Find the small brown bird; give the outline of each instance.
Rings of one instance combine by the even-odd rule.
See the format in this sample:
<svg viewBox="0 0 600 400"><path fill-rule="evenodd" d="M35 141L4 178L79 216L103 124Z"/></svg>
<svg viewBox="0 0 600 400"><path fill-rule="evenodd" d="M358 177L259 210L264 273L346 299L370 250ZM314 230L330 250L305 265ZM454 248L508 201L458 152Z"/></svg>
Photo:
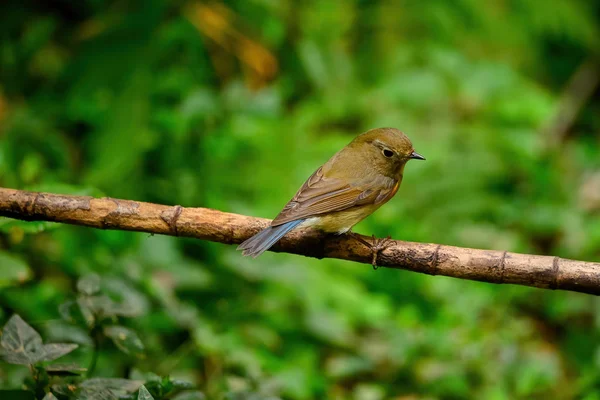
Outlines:
<svg viewBox="0 0 600 400"><path fill-rule="evenodd" d="M313 227L329 233L343 234L350 231L353 226L372 213L392 198L397 192L403 177L404 166L411 159L426 160L421 154L416 153L411 142L405 134L395 128L380 128L367 131L357 137L322 166L309 178L267 228L240 244L238 250L243 250L243 255L257 257L272 246L291 230L297 227ZM356 236L355 237L374 251L373 264L375 265L377 252L381 249L381 243L371 244Z"/></svg>

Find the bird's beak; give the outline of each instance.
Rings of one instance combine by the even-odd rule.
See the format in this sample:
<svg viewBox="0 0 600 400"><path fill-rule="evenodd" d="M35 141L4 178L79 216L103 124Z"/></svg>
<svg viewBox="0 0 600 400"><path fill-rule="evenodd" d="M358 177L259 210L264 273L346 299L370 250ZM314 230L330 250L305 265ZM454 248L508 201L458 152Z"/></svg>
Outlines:
<svg viewBox="0 0 600 400"><path fill-rule="evenodd" d="M410 159L427 160L423 156L414 151L410 154L410 158L409 156Z"/></svg>

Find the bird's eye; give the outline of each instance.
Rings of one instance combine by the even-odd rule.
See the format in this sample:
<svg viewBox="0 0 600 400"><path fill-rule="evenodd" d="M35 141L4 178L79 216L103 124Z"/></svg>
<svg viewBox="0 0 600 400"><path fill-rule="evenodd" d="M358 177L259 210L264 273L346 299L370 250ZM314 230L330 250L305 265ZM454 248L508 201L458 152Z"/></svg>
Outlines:
<svg viewBox="0 0 600 400"><path fill-rule="evenodd" d="M383 155L388 158L391 158L394 154L394 152L388 149L384 149L383 151Z"/></svg>

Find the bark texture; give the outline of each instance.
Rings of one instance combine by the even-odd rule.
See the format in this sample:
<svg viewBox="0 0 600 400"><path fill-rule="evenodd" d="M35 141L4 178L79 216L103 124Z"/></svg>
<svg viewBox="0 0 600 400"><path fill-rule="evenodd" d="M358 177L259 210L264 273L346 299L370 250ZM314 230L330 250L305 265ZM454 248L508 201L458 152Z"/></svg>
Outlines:
<svg viewBox="0 0 600 400"><path fill-rule="evenodd" d="M188 208L109 198L97 198L32 192L0 188L0 216L29 221L50 221L106 229L137 231L158 234L190 237L228 244L239 244L268 225L270 220L229 213L203 208ZM377 266L410 270L415 272L495 283L507 283L549 289L558 289L600 295L600 263L579 261L547 256L520 254L501 251L462 248L437 244L391 241L389 246L380 253L377 259ZM335 258L370 264L372 260L371 250L350 236L330 236L310 229L287 234L271 251L292 253L317 258Z"/></svg>

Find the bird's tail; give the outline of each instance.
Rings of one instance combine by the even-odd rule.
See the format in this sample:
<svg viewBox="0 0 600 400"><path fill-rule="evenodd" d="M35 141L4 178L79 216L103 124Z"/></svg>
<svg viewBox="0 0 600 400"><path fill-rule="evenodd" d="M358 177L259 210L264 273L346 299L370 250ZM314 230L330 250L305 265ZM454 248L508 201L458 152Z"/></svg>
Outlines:
<svg viewBox="0 0 600 400"><path fill-rule="evenodd" d="M243 250L242 254L245 256L257 257L272 246L291 230L304 221L302 220L294 220L281 225L268 227L245 241L238 246L237 250Z"/></svg>

